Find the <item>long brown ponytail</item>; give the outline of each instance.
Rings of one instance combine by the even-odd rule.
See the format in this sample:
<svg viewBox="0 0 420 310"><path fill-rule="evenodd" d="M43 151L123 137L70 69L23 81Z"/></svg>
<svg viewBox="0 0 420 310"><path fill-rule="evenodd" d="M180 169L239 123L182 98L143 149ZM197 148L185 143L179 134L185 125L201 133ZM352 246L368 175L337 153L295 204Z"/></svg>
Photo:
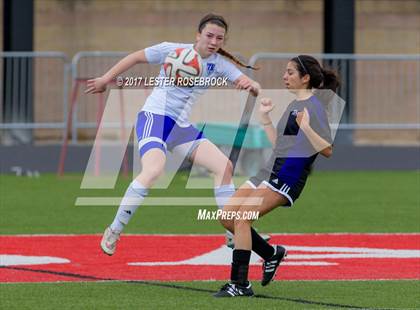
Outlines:
<svg viewBox="0 0 420 310"><path fill-rule="evenodd" d="M223 16L214 14L213 13L209 13L201 19L199 24L198 27L198 32L201 33L205 26L209 23L214 24L225 29L226 33L228 32L228 25L226 21ZM221 48L216 52L232 61L238 65L249 69L257 70L260 68L250 66L245 64L236 57L231 54L225 50Z"/></svg>
<svg viewBox="0 0 420 310"><path fill-rule="evenodd" d="M340 83L339 77L338 76L336 72L332 70L321 68L321 70L323 77L323 89L330 89L334 91L339 87Z"/></svg>
<svg viewBox="0 0 420 310"><path fill-rule="evenodd" d="M249 65L244 64L244 63L234 56L228 52L221 48L218 48L220 49L216 52L223 56L229 59L235 63L241 66L250 69L257 70L260 68L256 67L253 67Z"/></svg>

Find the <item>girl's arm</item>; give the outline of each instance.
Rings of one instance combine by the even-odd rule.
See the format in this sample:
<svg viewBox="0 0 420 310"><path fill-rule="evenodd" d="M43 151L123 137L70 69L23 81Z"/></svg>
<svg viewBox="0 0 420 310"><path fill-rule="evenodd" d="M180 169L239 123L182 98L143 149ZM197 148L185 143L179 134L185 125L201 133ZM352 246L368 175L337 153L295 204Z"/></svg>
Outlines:
<svg viewBox="0 0 420 310"><path fill-rule="evenodd" d="M241 90L243 89L249 91L256 97L257 97L261 89L261 87L259 83L253 80L247 76L243 74L242 73L233 83L236 88Z"/></svg>
<svg viewBox="0 0 420 310"><path fill-rule="evenodd" d="M301 129L302 129L304 133L311 143L315 150L324 156L328 158L332 155L332 148L331 144L324 139L313 130L310 126L309 118L309 114L306 107L303 112L299 112L296 121Z"/></svg>
<svg viewBox="0 0 420 310"><path fill-rule="evenodd" d="M270 142L273 146L275 145L277 137L277 132L275 127L273 126L271 118L269 114L273 109L274 107L271 99L269 98L262 98L260 104L260 108L259 110L261 123Z"/></svg>
<svg viewBox="0 0 420 310"><path fill-rule="evenodd" d="M139 63L146 63L148 62L146 58L144 50L139 50L128 55L121 60L102 76L98 78L92 79L87 81L87 87L84 93L93 93L91 94L97 93L104 92L108 83L109 83L119 75Z"/></svg>

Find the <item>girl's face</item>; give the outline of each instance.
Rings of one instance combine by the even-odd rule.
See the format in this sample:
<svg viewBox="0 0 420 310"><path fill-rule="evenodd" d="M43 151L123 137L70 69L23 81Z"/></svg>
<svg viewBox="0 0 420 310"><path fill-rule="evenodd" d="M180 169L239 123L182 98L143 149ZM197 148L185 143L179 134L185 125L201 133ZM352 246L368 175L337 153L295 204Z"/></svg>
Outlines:
<svg viewBox="0 0 420 310"><path fill-rule="evenodd" d="M204 58L206 58L215 53L223 46L225 38L225 32L226 32L224 28L214 24L210 23L206 24L201 33L197 33L196 40L196 44L195 46L198 53Z"/></svg>
<svg viewBox="0 0 420 310"><path fill-rule="evenodd" d="M286 88L290 90L292 92L296 92L293 90L302 89L307 89L308 87L310 76L307 74L301 77L298 70L297 69L297 64L293 61L289 61L287 65L285 73L284 72L283 78Z"/></svg>

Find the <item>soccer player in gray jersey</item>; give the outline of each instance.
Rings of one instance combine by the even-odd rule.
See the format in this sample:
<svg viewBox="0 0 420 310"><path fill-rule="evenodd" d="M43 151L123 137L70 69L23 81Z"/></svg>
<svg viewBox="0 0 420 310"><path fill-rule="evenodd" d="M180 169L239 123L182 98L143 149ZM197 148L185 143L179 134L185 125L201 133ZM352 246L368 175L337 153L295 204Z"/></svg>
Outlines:
<svg viewBox="0 0 420 310"><path fill-rule="evenodd" d="M113 222L106 228L101 243L101 248L106 254L111 255L115 253L120 234L144 199L148 192L159 176L163 174L166 160L167 151L176 152L182 156L187 157L193 162L206 168L214 175L214 190L217 206L222 208L235 191L232 181L232 164L227 157L196 128L189 121L189 115L197 93L202 92L203 87L156 86L138 116L136 131L139 144L139 153L141 158L142 170L129 186L125 193ZM200 55L203 61L203 77L221 77L226 78L238 89L249 91L257 96L260 89L260 85L242 73L233 63L248 68L254 69L244 64L222 48L224 44L228 26L224 18L218 15L208 14L202 18L198 26L195 44L188 44L164 42L133 53L125 57L101 77L87 81L86 93L95 93L104 92L108 83L112 81L119 75L138 63L148 63L162 65L167 55L178 48L194 48ZM163 65L160 71L160 77L164 76Z"/></svg>
<svg viewBox="0 0 420 310"><path fill-rule="evenodd" d="M332 156L332 141L328 119L326 111L329 93L321 89L335 91L339 85L338 77L335 72L323 69L315 58L305 55L301 55L291 59L288 63L283 78L286 88L296 96L295 100L289 104L277 126L273 125L269 114L274 108L271 98L261 98L260 111L261 123L265 130L267 136L274 147L272 155L263 169L239 188L233 197L236 203L228 204L224 207L224 211L234 211L242 214L252 211L259 211L259 216L263 216L279 206L292 206L303 190L312 165L318 154L328 157ZM252 296L253 292L248 277L248 272L251 250L264 259L261 285L265 286L272 280L280 263L287 254L286 249L280 245L272 246L262 238L252 227L252 221L240 216L239 219L221 221L225 228L234 233L235 248L233 252L231 271L231 281L223 286L214 296L219 297Z"/></svg>

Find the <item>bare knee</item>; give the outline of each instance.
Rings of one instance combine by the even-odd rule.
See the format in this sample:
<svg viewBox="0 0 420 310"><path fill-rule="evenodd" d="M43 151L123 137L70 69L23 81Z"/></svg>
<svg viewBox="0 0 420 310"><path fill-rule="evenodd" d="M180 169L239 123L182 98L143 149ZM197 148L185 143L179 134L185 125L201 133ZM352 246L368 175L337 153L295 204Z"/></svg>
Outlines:
<svg viewBox="0 0 420 310"><path fill-rule="evenodd" d="M235 205L232 201L232 199L235 199L235 196L232 196L228 202L229 203L225 204L222 210L223 212L221 217L219 217L219 221L225 229L226 229L232 232L234 231L234 220L232 215L237 213L241 206L239 205Z"/></svg>
<svg viewBox="0 0 420 310"><path fill-rule="evenodd" d="M231 176L233 173L233 165L231 161L229 160L228 159L225 167L224 173Z"/></svg>
<svg viewBox="0 0 420 310"><path fill-rule="evenodd" d="M165 167L149 167L145 172L154 183L163 173Z"/></svg>
<svg viewBox="0 0 420 310"><path fill-rule="evenodd" d="M233 233L234 229L234 224L233 220L221 219L219 219L219 221L225 229L226 229Z"/></svg>
<svg viewBox="0 0 420 310"><path fill-rule="evenodd" d="M233 174L233 166L232 162L228 159L227 158L225 164L219 166L217 171L213 171L217 178L221 180L222 184L226 184L231 182L231 178Z"/></svg>
<svg viewBox="0 0 420 310"><path fill-rule="evenodd" d="M236 231L249 227L251 227L252 223L252 221L240 218L241 219L235 219L234 222L234 230Z"/></svg>
<svg viewBox="0 0 420 310"><path fill-rule="evenodd" d="M137 178L143 185L147 187L151 187L163 173L164 171L164 167L157 166L155 167L148 167L145 169L143 169L139 176Z"/></svg>
<svg viewBox="0 0 420 310"><path fill-rule="evenodd" d="M147 151L141 158L142 170L140 174L136 179L147 188L150 188L164 171L166 160L166 154L160 149L155 148Z"/></svg>

